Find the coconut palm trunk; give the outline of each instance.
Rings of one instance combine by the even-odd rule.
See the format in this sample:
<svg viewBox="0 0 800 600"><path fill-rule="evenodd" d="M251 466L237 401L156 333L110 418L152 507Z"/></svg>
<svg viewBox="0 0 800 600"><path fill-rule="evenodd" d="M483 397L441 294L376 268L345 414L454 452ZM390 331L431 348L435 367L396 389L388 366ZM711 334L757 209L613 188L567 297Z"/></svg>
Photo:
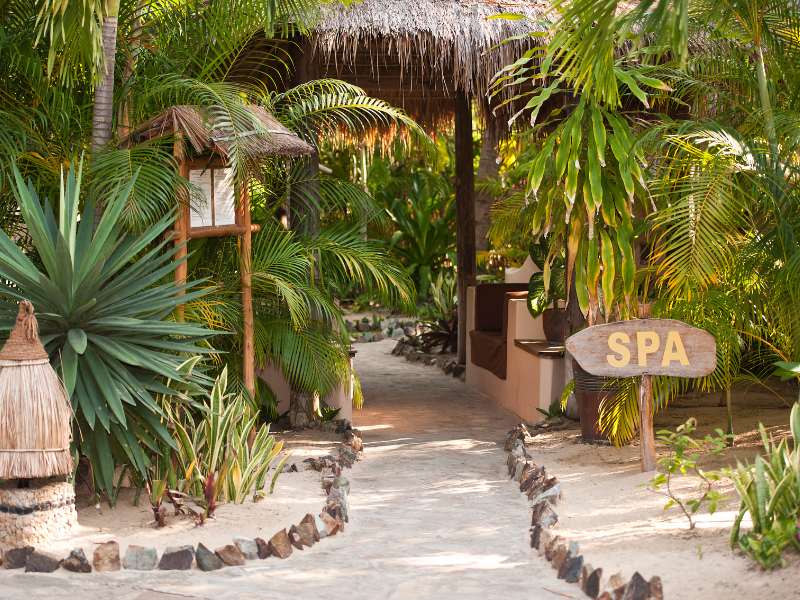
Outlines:
<svg viewBox="0 0 800 600"><path fill-rule="evenodd" d="M119 0L108 0L106 4L106 12L103 22L102 31L104 62L104 72L95 89L92 129L92 148L93 152L107 145L111 139L112 133L114 82L116 53L119 5Z"/></svg>

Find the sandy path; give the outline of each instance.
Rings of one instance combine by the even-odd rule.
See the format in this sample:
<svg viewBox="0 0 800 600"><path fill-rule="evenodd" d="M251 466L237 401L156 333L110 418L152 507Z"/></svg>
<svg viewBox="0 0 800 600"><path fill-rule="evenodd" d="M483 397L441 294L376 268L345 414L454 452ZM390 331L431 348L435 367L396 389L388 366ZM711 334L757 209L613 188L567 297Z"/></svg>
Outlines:
<svg viewBox="0 0 800 600"><path fill-rule="evenodd" d="M73 575L60 571L55 575L0 574L0 599L23 600L65 598L131 600L226 599L292 599L343 597L353 600L408 599L519 599L578 598L578 589L556 579L552 570L529 549L527 539L529 512L524 496L504 476L503 435L517 420L456 380L442 376L438 370L413 364L389 356L393 341L360 345L356 364L361 376L368 405L355 419L367 445L365 457L348 475L352 483L351 522L345 534L334 537L285 561L270 559L206 575L198 571ZM308 502L322 500L303 497L300 516ZM308 490L299 485L297 492L309 494ZM284 493L291 492L287 478Z"/></svg>

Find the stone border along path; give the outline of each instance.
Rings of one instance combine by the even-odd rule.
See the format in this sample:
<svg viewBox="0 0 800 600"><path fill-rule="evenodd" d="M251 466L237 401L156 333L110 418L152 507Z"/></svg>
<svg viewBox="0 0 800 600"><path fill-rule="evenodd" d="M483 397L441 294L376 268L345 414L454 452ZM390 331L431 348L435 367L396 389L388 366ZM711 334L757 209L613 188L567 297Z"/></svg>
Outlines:
<svg viewBox="0 0 800 600"><path fill-rule="evenodd" d="M53 573L60 568L73 573L96 573L116 572L122 569L143 572L156 570L165 571L189 571L196 561L198 570L208 572L230 567L244 566L246 561L274 557L285 559L290 557L294 548L298 550L313 546L323 538L335 535L343 530L349 518L348 512L349 482L342 474L342 468L351 468L363 451L362 439L358 430L348 429L343 433L343 442L337 445L336 454L306 459L307 467L321 473L321 483L326 495L326 502L318 517L308 513L298 524L279 530L267 541L261 538L235 537L231 543L211 551L203 544L168 547L159 558L156 548L130 544L121 560L119 544L113 540L96 545L91 564L81 548L76 548L64 560L30 546L7 549L0 558L0 567L6 570L24 569L24 573Z"/></svg>
<svg viewBox="0 0 800 600"><path fill-rule="evenodd" d="M603 568L595 569L585 561L576 542L569 542L551 531L558 523L558 516L554 508L561 496L561 487L556 478L547 476L545 467L534 464L525 446L534 439L525 423L520 423L508 433L504 447L508 454L507 464L509 476L519 484L520 492L524 493L532 503L532 514L530 532L530 545L551 564L559 579L579 585L581 591L590 598L598 600L664 600L662 581L657 575L647 581L636 571L627 584L620 573L610 576L603 592ZM548 424L544 423L538 427L534 425L530 429L549 429Z"/></svg>

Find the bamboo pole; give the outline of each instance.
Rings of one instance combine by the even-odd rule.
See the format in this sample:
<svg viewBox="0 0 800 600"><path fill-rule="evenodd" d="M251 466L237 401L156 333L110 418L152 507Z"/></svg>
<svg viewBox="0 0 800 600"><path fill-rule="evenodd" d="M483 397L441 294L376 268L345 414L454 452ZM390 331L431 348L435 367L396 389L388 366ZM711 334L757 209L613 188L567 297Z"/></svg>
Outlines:
<svg viewBox="0 0 800 600"><path fill-rule="evenodd" d="M188 275L188 265L186 260L188 250L187 246L189 225L189 205L188 198L184 198L185 194L181 194L178 198L179 202L177 210L174 235L175 245L179 247L175 259L179 262L175 270L175 284L182 287L186 284ZM185 160L181 160L182 152L180 135L176 137L174 153L179 165L179 174L186 180L189 176L189 165ZM180 304L176 310L178 321L184 321L184 305ZM182 288L178 293L182 297L186 293Z"/></svg>
<svg viewBox="0 0 800 600"><path fill-rule="evenodd" d="M240 253L239 251L243 321L243 373L244 385L251 397L255 397L254 330L254 320L252 300L252 268L251 264L252 236L249 189L245 181L240 184L239 200L240 218L239 222L243 229L240 239Z"/></svg>

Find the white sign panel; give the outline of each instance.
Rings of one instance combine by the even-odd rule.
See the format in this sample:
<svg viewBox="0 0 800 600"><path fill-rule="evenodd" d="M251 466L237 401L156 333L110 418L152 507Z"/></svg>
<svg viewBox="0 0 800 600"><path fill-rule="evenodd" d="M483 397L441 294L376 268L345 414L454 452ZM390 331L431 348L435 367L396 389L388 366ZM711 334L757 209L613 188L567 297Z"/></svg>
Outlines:
<svg viewBox="0 0 800 600"><path fill-rule="evenodd" d="M221 225L231 225L235 224L234 178L234 171L230 168L223 169L214 169L213 173L214 185L214 224L218 226Z"/></svg>
<svg viewBox="0 0 800 600"><path fill-rule="evenodd" d="M193 193L190 204L190 228L209 227L213 225L212 206L212 189L211 170L191 170L189 176L190 183L198 189L201 194Z"/></svg>
<svg viewBox="0 0 800 600"><path fill-rule="evenodd" d="M190 169L189 180L195 188L190 204L190 228L198 228L232 225L236 224L236 214L234 189L234 171L229 168L222 168L210 169Z"/></svg>

